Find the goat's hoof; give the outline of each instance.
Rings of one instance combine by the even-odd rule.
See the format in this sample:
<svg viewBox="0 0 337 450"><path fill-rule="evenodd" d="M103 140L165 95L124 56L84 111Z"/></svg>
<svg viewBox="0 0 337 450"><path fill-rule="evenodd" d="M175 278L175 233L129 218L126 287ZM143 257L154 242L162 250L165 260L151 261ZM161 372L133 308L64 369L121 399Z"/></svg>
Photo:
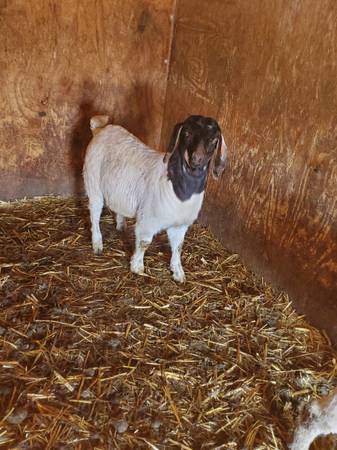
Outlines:
<svg viewBox="0 0 337 450"><path fill-rule="evenodd" d="M139 275L143 275L144 273L144 265L142 263L135 261L131 261L131 263L130 268L132 273Z"/></svg>
<svg viewBox="0 0 337 450"><path fill-rule="evenodd" d="M180 283L184 283L186 280L186 279L185 275L183 271L177 271L173 272L173 278L176 282Z"/></svg>
<svg viewBox="0 0 337 450"><path fill-rule="evenodd" d="M93 246L93 251L95 255L98 255L102 254L103 251L103 247L102 243L94 243Z"/></svg>
<svg viewBox="0 0 337 450"><path fill-rule="evenodd" d="M175 264L171 262L170 267L173 277L174 280L179 283L184 283L186 280L185 274L182 266L180 263L176 264Z"/></svg>

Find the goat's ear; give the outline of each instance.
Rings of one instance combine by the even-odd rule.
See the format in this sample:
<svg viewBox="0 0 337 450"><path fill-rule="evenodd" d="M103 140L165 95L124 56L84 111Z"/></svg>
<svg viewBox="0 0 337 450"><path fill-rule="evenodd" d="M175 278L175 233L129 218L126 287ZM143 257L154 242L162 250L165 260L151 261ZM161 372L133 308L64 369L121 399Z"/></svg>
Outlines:
<svg viewBox="0 0 337 450"><path fill-rule="evenodd" d="M167 151L164 157L164 163L168 162L168 161L170 157L178 146L181 132L183 125L183 123L177 123L174 128L172 133L171 136Z"/></svg>
<svg viewBox="0 0 337 450"><path fill-rule="evenodd" d="M217 145L217 149L213 158L212 171L213 179L218 180L224 170L226 164L227 156L227 147L224 140L223 136L221 134L221 138L219 138Z"/></svg>

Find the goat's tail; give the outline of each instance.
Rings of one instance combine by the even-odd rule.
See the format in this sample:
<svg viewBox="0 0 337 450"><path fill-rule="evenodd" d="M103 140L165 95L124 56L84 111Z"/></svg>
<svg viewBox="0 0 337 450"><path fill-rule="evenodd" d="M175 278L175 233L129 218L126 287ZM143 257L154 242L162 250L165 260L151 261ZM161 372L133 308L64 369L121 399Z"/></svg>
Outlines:
<svg viewBox="0 0 337 450"><path fill-rule="evenodd" d="M90 128L94 136L96 134L109 123L109 116L105 115L95 115L97 116L93 116L90 120Z"/></svg>

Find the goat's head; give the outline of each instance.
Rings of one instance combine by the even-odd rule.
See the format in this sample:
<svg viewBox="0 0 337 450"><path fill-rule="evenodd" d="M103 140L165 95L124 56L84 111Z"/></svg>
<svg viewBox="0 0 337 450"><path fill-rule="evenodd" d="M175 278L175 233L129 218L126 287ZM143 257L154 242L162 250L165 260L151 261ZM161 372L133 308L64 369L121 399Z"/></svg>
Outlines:
<svg viewBox="0 0 337 450"><path fill-rule="evenodd" d="M168 150L163 161L168 161L174 152L179 152L181 157L189 172L197 174L207 169L210 164L212 171L212 176L218 180L224 169L227 157L227 148L220 128L217 122L213 118L196 115L192 115L183 122L175 125L170 141Z"/></svg>

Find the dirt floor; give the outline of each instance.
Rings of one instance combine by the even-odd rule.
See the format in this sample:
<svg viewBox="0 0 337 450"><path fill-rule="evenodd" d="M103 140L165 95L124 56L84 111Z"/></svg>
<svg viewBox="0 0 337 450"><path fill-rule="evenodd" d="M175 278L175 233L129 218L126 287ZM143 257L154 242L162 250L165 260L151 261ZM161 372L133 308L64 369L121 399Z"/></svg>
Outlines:
<svg viewBox="0 0 337 450"><path fill-rule="evenodd" d="M157 237L145 258L146 276L135 276L129 272L129 261L133 245L133 226L130 221L125 233L117 233L113 216L105 210L102 222L104 254L95 257L91 250L89 219L85 200L64 199L48 197L33 201L4 203L0 207L0 447L11 449L236 449L286 449L294 429L310 401L328 393L337 383L336 356L326 336L311 326L295 312L287 296L278 294L244 267L237 256L227 253L207 230L196 225L191 228L185 241L183 259L188 281L178 286L171 278L169 270L169 250L165 234Z"/></svg>

